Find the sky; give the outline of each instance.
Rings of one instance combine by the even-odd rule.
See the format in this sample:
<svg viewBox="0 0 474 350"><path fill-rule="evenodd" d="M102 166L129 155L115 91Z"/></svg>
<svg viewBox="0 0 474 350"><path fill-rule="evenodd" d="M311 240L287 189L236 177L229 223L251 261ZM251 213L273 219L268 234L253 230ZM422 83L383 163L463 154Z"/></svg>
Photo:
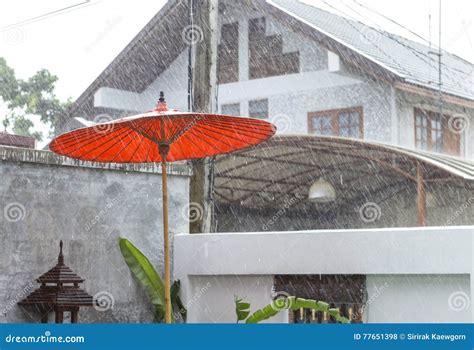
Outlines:
<svg viewBox="0 0 474 350"><path fill-rule="evenodd" d="M40 69L45 68L60 78L56 87L56 95L62 100L77 98L107 66L158 11L165 4L165 0L13 0L2 0L0 15L0 57L4 57L20 78L26 79ZM407 28L424 38L429 39L429 15L431 12L431 39L436 45L438 41L438 17L439 0L400 0L392 1L370 0L304 0L304 1L329 11L417 41L423 41L402 27ZM474 1L464 0L442 0L442 47L446 50L474 63ZM70 6L69 10L52 14L33 21L23 21L62 9ZM397 25L382 16L389 17L401 25Z"/></svg>

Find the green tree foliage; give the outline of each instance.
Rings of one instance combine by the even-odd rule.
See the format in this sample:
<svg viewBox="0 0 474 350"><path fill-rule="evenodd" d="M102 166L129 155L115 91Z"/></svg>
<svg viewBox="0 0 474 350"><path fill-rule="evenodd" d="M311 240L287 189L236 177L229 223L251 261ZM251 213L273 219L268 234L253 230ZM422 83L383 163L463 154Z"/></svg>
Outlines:
<svg viewBox="0 0 474 350"><path fill-rule="evenodd" d="M59 119L71 103L70 101L63 103L55 96L54 89L58 78L45 69L40 70L28 79L24 80L17 78L13 69L9 67L5 59L0 56L0 96L2 103L7 110L6 115L3 116L3 126L6 131L10 127L14 133L27 136L32 136L41 141L43 137L42 133L33 131L33 123L30 116L35 115L39 116L41 121L50 127L52 135L57 131Z"/></svg>

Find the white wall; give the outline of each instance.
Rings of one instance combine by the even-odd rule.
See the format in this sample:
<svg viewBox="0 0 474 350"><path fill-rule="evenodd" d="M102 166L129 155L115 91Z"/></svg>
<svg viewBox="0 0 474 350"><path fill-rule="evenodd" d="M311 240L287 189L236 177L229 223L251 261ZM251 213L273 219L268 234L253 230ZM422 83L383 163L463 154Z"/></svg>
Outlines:
<svg viewBox="0 0 474 350"><path fill-rule="evenodd" d="M366 321L370 323L401 323L406 322L429 323L468 323L472 321L471 309L469 305L471 298L470 277L467 273L457 275L368 275L366 282L368 296Z"/></svg>
<svg viewBox="0 0 474 350"><path fill-rule="evenodd" d="M188 312L187 323L236 323L236 318L234 298L237 296L250 303L252 312L257 310L268 304L268 300L271 300L271 293L273 282L273 276L269 275L243 276L230 276L223 275L219 276L189 276L188 295L186 305ZM282 312L279 315L265 322L270 323L283 323L288 321L288 313Z"/></svg>
<svg viewBox="0 0 474 350"><path fill-rule="evenodd" d="M271 300L271 277L277 274L367 274L368 302L366 316L368 322L434 322L440 320L444 322L470 322L472 307L465 307L459 313L449 309L448 301L451 294L455 292L463 293L471 300L470 276L472 272L472 243L473 227L430 227L424 228L303 231L287 232L199 234L195 235L183 234L175 237L174 254L174 276L182 281L185 304L192 299L196 292L208 283L212 286L188 309L191 322L209 322L214 319L224 322L232 322L233 310L229 309L229 301L235 293L249 297L255 306L268 304ZM375 286L380 286L389 281L389 286L377 298L373 298ZM399 305L398 313L394 315L392 303ZM287 316L281 315L274 321L284 322Z"/></svg>

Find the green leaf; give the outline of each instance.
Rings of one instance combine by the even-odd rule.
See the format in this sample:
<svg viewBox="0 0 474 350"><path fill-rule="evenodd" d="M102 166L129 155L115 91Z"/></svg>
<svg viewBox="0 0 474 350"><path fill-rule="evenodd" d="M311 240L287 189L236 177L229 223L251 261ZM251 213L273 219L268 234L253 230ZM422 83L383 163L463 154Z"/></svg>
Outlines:
<svg viewBox="0 0 474 350"><path fill-rule="evenodd" d="M250 313L250 303L244 302L243 303L243 298L239 298L235 295L234 300L236 309L237 321L237 322L245 320Z"/></svg>
<svg viewBox="0 0 474 350"><path fill-rule="evenodd" d="M301 308L310 309L318 311L326 312L335 318L337 322L344 323L350 323L350 321L346 318L341 315L339 309L333 308L329 309L329 304L325 302L308 299L298 298L291 295L282 302L277 303L274 301L270 304L257 311L247 318L246 323L258 323L262 321L270 318L274 316L283 310L297 310Z"/></svg>
<svg viewBox="0 0 474 350"><path fill-rule="evenodd" d="M150 297L151 301L155 306L155 315L157 314L164 313L165 298L164 291L164 284L161 278L145 255L128 240L124 238L119 238L119 246L125 261L133 274L146 289Z"/></svg>
<svg viewBox="0 0 474 350"><path fill-rule="evenodd" d="M173 283L170 290L171 301L173 308L174 314L180 314L184 322L186 322L187 315L187 311L179 295L180 286L180 282L181 281L177 280L173 282Z"/></svg>

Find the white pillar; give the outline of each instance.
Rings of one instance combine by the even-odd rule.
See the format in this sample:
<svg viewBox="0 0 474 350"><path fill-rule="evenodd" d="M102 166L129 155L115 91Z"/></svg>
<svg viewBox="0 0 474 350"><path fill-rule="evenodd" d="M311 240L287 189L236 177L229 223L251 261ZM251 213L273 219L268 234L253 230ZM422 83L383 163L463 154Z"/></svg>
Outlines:
<svg viewBox="0 0 474 350"><path fill-rule="evenodd" d="M248 48L248 19L240 19L239 22L239 40L238 38L239 46L239 81L246 81L249 79Z"/></svg>

